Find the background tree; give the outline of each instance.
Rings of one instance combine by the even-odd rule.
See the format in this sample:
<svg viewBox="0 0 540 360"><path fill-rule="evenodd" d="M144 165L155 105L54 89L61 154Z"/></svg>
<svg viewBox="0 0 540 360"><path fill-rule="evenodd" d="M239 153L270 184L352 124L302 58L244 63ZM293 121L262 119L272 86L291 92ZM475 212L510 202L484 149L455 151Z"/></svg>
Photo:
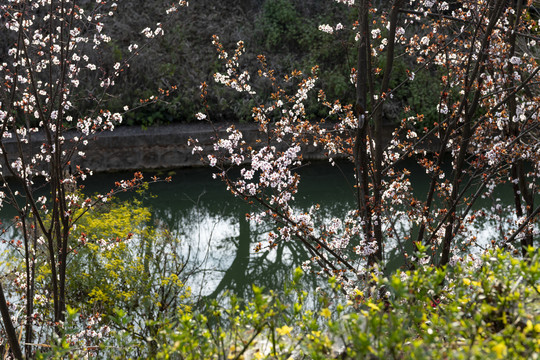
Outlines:
<svg viewBox="0 0 540 360"><path fill-rule="evenodd" d="M56 1L14 1L0 5L2 36L12 41L0 67L2 79L0 105L0 152L2 168L0 175L0 206L13 208L17 213L12 224L3 224L3 236L13 236L5 240L25 262L18 272L1 274L0 305L5 333L12 355L19 360L24 355L16 332L24 335L24 354L27 358L33 356L33 342L52 338L51 328L59 335L66 316L67 265L78 241L71 234L76 222L95 204L108 202L116 192L138 187L143 181L142 174L136 174L133 180L118 182L111 191L94 199L82 196L77 190L77 182L91 174L91 170L77 167L76 159L84 156L84 148L99 131L113 130L122 120L122 113L112 113L105 108L110 90L116 79L127 66L127 59L108 67L99 67L100 49L107 47L111 39L104 31L104 24L117 8L116 3L60 0ZM147 28L141 32L147 40L163 34L162 24L156 24L153 29ZM87 77L92 72L95 80L94 86L80 90L81 76ZM141 44L131 44L129 50L133 57ZM167 13L176 11L181 2L167 9ZM36 282L37 275L47 277L44 281ZM17 287L22 292L16 297Z"/></svg>
<svg viewBox="0 0 540 360"><path fill-rule="evenodd" d="M509 246L514 239L523 239L523 247L534 244L538 208L534 208L534 194L538 184L539 154L538 129L538 66L535 48L537 37L534 33L535 24L527 15L532 2L512 4L498 0L452 3L424 1L408 3L393 0L387 8L375 9L366 1L344 1L359 19L351 25L321 25L319 29L331 35L349 30L355 37L359 63L350 73L357 95L354 105L329 99L321 89L317 98L328 110L328 117L314 122L307 112L305 102L319 77L316 67L310 77L296 70L279 81L277 73L269 68L265 57L259 55L260 69L257 74L271 84L273 91L265 102L253 108L253 118L259 125L261 137L256 144L247 144L239 130L229 126L226 135L217 131L213 149L205 149L194 140L194 151L217 170L216 176L223 179L232 193L261 208L248 216L254 221L275 221L278 230L269 234L268 245L271 249L278 241L300 241L311 253L311 261L305 264L329 275L338 275L352 298L364 285L356 279L367 279L365 270L371 267L384 268L390 252L397 252L407 266L414 266L407 252L414 251L414 245L423 244L430 249L430 255L421 261L441 266L456 263L462 256L474 254L473 248L485 249L489 244L477 242L475 219L486 213L473 207L480 197L492 197L495 187L505 183L513 183L528 191L515 190L517 208L497 212L500 234L492 243L498 246ZM347 157L353 162L356 182L357 206L343 219L326 219L316 223L317 203L310 209L298 209L293 205L300 179L295 169L303 165L302 151L311 146L323 146L331 163L335 157ZM421 126L424 116L404 100L402 104L403 121L390 137L383 134L384 107L403 86L422 72L431 72L440 92L436 111L438 118L433 127ZM213 75L216 81L237 91L256 97L257 91L251 86L250 73L242 69L241 56L245 51L243 42L239 42L234 54L230 57L216 36L214 42L227 71ZM411 158L432 177L427 197L414 197L409 179L410 170L401 168L401 160ZM404 58L407 65L405 80L392 86L392 79L398 75L394 66L397 58ZM211 121L208 114L199 113L197 118ZM207 83L202 84L203 98L207 93ZM231 169L240 165L239 176ZM512 176L521 165L521 175ZM336 120L335 125L327 125L329 119Z"/></svg>

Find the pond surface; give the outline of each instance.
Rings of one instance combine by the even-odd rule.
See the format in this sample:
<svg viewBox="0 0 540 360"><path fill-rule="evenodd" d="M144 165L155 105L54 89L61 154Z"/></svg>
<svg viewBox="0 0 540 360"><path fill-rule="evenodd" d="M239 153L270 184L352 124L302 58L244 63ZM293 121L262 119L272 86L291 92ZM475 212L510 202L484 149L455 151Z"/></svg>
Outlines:
<svg viewBox="0 0 540 360"><path fill-rule="evenodd" d="M251 283L270 289L282 289L283 281L289 278L293 269L307 259L308 255L301 245L293 241L286 242L269 251L254 252L254 247L259 241L264 242L265 235L273 229L271 225L265 226L249 223L244 216L253 209L229 193L222 182L212 179L212 170L207 168L188 168L175 170L161 175L165 176L172 175L172 182L151 184L149 192L157 196L147 198L144 204L151 207L154 218L180 239L182 256L188 264L186 268L187 282L192 289L193 295L199 297L217 297L226 290L244 297L251 293ZM341 217L355 206L353 187L352 166L346 162L334 166L321 162L310 164L299 170L302 177L295 204L296 208L305 210L314 204L320 204L322 218ZM129 173L98 174L89 178L85 184L87 193L107 191L117 180L129 178ZM423 170L413 163L403 163L411 172L411 179L416 197L424 199L429 179ZM492 225L486 223L477 236L485 242L496 235ZM496 190L496 196L501 198L503 204L512 204L510 188ZM489 213L492 205L491 201L483 200L476 205ZM400 267L400 260L390 260L390 268ZM7 210L3 209L0 218L5 219L9 216ZM311 278L313 289L317 286L317 279ZM146 173L147 178L154 174Z"/></svg>
<svg viewBox="0 0 540 360"><path fill-rule="evenodd" d="M226 191L224 183L212 178L212 170L205 168L189 168L171 171L172 183L159 183L151 185L150 192L158 196L146 200L146 204L152 207L154 216L165 224L181 241L183 255L192 267L188 282L193 291L193 295L216 297L226 289L243 297L251 292L251 283L271 289L281 289L284 279L289 279L292 269L308 259L308 255L301 245L293 241L285 243L272 250L255 253L254 248L259 241L264 242L265 234L273 229L272 225L260 226L248 222L244 216L253 209ZM326 218L341 217L355 206L353 187L352 166L345 162L333 167L323 162L309 164L298 171L302 177L295 204L296 208L305 210L314 204L321 204L321 215ZM416 197L425 198L429 179L423 170L412 162L402 164L411 171L411 180ZM116 179L129 176L127 174L95 175L87 189L96 189L96 184L112 183ZM487 222L484 227L479 229L477 236L486 243L498 232ZM501 198L502 204L512 204L512 195L509 188L496 189L495 196ZM491 211L492 201L480 200L476 207ZM390 260L390 269L401 266L401 259ZM317 279L312 279L314 287Z"/></svg>
<svg viewBox="0 0 540 360"><path fill-rule="evenodd" d="M259 241L264 242L265 235L274 228L270 225L266 226L256 225L246 220L246 214L254 209L227 191L224 183L213 179L211 168L188 168L171 171L164 175L172 175L172 182L151 184L149 192L157 196L145 200L146 205L151 206L154 216L181 240L183 257L188 260L190 274L188 282L195 296L205 296L216 297L227 290L243 297L251 294L251 284L271 289L281 289L284 280L289 278L293 269L308 258L307 252L301 245L293 241L285 243L270 251L254 252L254 247ZM318 202L328 216L341 216L355 204L350 179L343 176L338 168L318 162L301 169L302 181L300 192L296 196L296 204L298 208L306 209ZM89 192L99 191L97 184L110 184L119 179L129 177L129 174L97 174L86 187Z"/></svg>

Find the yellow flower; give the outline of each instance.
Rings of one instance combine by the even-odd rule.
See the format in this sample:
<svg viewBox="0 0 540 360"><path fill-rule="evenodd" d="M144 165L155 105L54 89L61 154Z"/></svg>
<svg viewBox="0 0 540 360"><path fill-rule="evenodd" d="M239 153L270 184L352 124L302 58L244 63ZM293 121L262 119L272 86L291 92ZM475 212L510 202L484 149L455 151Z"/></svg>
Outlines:
<svg viewBox="0 0 540 360"><path fill-rule="evenodd" d="M284 327L276 328L277 333L281 336L288 335L290 335L290 332L294 329L291 327L286 325L282 326Z"/></svg>
<svg viewBox="0 0 540 360"><path fill-rule="evenodd" d="M324 317L327 318L329 318L331 315L331 311L327 308L323 308L325 309L322 309L320 314Z"/></svg>
<svg viewBox="0 0 540 360"><path fill-rule="evenodd" d="M503 358L507 353L507 349L506 345L502 342L501 342L493 346L492 350L497 354L497 358Z"/></svg>
<svg viewBox="0 0 540 360"><path fill-rule="evenodd" d="M524 333L527 333L533 330L533 325L531 321L532 320L527 320L526 327L524 331Z"/></svg>
<svg viewBox="0 0 540 360"><path fill-rule="evenodd" d="M464 284L466 285L470 285L471 284L471 280L467 278L464 278L462 279Z"/></svg>

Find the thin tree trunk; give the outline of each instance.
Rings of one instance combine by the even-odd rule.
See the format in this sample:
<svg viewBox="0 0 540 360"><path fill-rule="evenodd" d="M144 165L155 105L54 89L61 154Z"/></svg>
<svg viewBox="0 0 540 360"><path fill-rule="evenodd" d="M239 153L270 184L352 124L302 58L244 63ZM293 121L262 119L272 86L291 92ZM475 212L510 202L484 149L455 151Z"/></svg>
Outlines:
<svg viewBox="0 0 540 360"><path fill-rule="evenodd" d="M3 289L0 283L0 310L2 317L4 327L8 340L9 345L12 353L14 357L18 360L22 360L23 358L22 352L17 337L9 312L9 309L5 298Z"/></svg>
<svg viewBox="0 0 540 360"><path fill-rule="evenodd" d="M356 107L358 122L355 138L354 151L354 160L356 180L357 198L359 212L364 224L363 229L365 237L369 240L373 238L370 202L369 195L369 166L367 150L368 145L366 139L368 123L366 118L367 108L368 80L368 72L370 71L368 63L369 49L369 29L368 18L369 0L361 0L359 7L358 21L360 32L360 37L358 47L358 55L356 79ZM375 262L374 258L370 257L367 262L371 265Z"/></svg>
<svg viewBox="0 0 540 360"><path fill-rule="evenodd" d="M382 104L386 101L386 94L392 89L389 89L390 81L393 69L396 31L399 9L403 0L395 0L390 13L390 24L388 38L388 46L386 52L385 70L382 82L381 91L379 103L373 115L374 121L374 140L375 140L373 185L374 209L375 220L374 225L374 235L378 247L375 256L377 261L383 260L383 250L382 215L383 208L382 197L382 182L383 152L385 145L383 142L383 108Z"/></svg>
<svg viewBox="0 0 540 360"><path fill-rule="evenodd" d="M464 112L464 121L458 156L454 165L455 167L452 173L452 188L448 204L450 205L442 248L439 266L443 266L449 263L452 243L455 234L454 227L456 219L456 201L460 192L460 187L466 163L465 162L473 126L474 115L478 107L480 97L482 78L480 75L484 72L485 67L484 63L486 56L486 50L489 46L490 36L502 11L502 4L504 0L497 0L489 10L489 23L486 29L474 68L469 73L468 69L471 63L473 52L471 47L468 64L466 69L468 77L465 80L465 92L461 100L459 108L455 115L459 117ZM477 82L475 91L472 98L469 101L469 93L473 86L474 82ZM453 122L457 125L457 120Z"/></svg>
<svg viewBox="0 0 540 360"><path fill-rule="evenodd" d="M511 172L512 186L517 217L521 218L525 215L523 210L522 197L525 202L525 208L528 216L530 216L534 208L534 199L527 187L527 180L525 174L523 160L518 159L511 165ZM509 57L514 56L516 47L517 29L521 20L522 6L522 0L518 0L515 13L511 19L511 24L508 35L510 48ZM520 131L518 122L512 121L517 115L517 107L516 94L512 93L507 100L509 116L509 131L511 136L518 136ZM524 257L527 253L527 248L533 244L533 238L532 233L527 232L521 241L522 253ZM510 61L508 64L508 89L513 89L515 85L513 76L514 66Z"/></svg>

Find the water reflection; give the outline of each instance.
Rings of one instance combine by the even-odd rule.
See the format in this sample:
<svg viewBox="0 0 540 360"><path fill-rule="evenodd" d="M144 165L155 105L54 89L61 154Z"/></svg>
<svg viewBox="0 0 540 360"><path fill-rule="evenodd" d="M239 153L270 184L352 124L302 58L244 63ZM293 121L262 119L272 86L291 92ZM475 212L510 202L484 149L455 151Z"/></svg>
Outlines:
<svg viewBox="0 0 540 360"><path fill-rule="evenodd" d="M228 194L220 183L215 182L211 185L222 189L215 194L204 190L195 197L186 192L170 194L177 197L177 201L171 202L171 208L159 201L165 196L169 201L172 197L161 194L152 202L155 217L163 221L173 234L183 241L182 256L188 263L186 270L188 282L197 298L204 297L216 298L225 291L232 292L243 298L250 295L252 284L272 289L279 288L284 280L289 278L292 268L302 263L308 256L304 248L299 244L293 241L279 244L275 249L254 252L255 243L262 242L272 227L264 224L257 225L248 221L245 215L251 208ZM179 187L179 183L172 182L171 188L164 190L168 193ZM204 186L205 181L200 181L200 185Z"/></svg>
<svg viewBox="0 0 540 360"><path fill-rule="evenodd" d="M292 269L308 258L306 250L300 243L293 241L278 244L275 249L254 253L255 244L264 241L266 234L273 229L268 225L258 225L247 221L245 215L253 209L227 192L224 184L212 178L210 169L178 169L173 175L173 183L158 183L151 186L150 192L157 197L147 196L143 204L152 207L154 221L165 227L181 241L180 252L187 265L183 274L195 297L217 297L225 291L230 291L242 297L250 295L252 284L272 289L282 289L284 280L290 277ZM353 174L349 164L339 164L335 168L325 163L319 163L300 169L302 180L295 204L299 211L304 211L314 204L321 203L320 219L329 219L333 217L343 217L346 212L355 206L354 194L352 186L353 179L343 174ZM123 178L128 178L130 174L101 174L93 177L85 184L87 193L108 191L105 186ZM497 235L498 227L504 222L491 220L478 223L473 235L483 239L478 246L489 246L488 240ZM424 172L414 168L415 163L403 165L410 167L415 196L422 199L428 179ZM411 244L389 243L386 250L390 253L392 268L402 266L401 254L404 247L411 252ZM477 209L483 209L487 213L492 213L491 202L487 200L478 203ZM502 203L511 204L511 193L502 191L495 195L503 198ZM408 233L410 225L405 219L396 223ZM0 218L5 219L11 216L7 209L3 209ZM312 277L313 289L317 279ZM467 243L465 236L460 242Z"/></svg>

